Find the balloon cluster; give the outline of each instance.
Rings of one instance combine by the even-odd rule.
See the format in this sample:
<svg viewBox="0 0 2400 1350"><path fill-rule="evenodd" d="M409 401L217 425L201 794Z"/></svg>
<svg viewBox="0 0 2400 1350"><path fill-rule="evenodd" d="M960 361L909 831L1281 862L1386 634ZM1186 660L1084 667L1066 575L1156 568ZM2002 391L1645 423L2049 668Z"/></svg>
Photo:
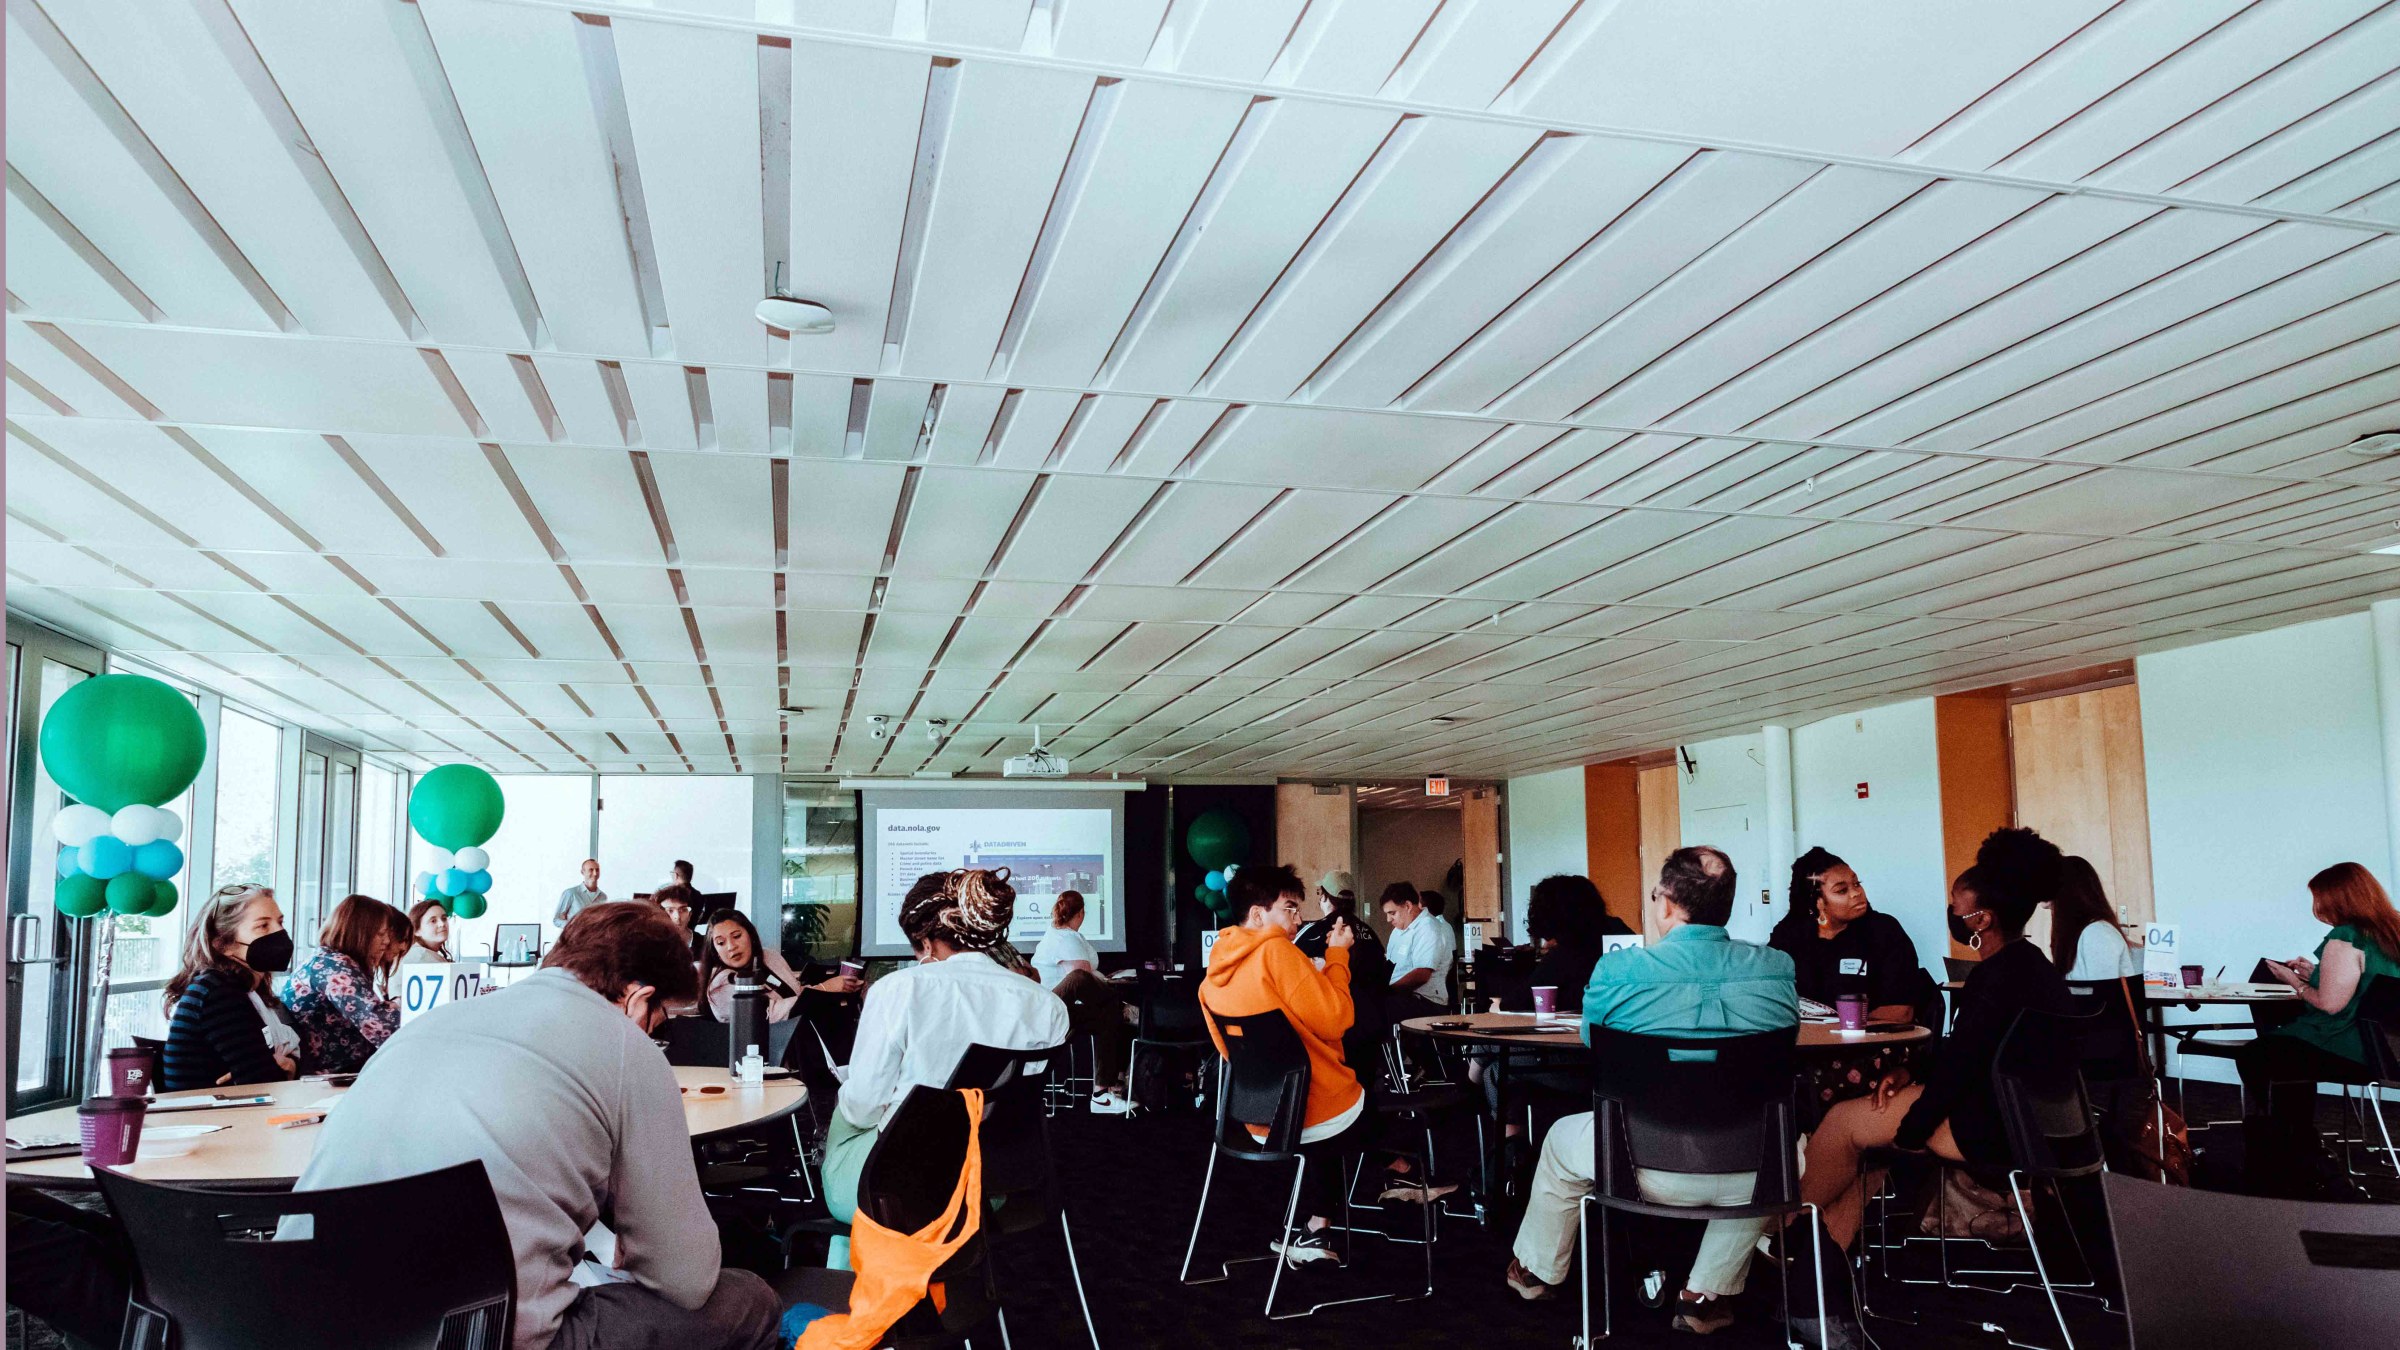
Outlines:
<svg viewBox="0 0 2400 1350"><path fill-rule="evenodd" d="M1250 846L1249 832L1239 816L1227 808L1217 807L1200 814L1185 831L1185 851L1199 867L1207 869L1194 897L1213 915L1223 918L1230 910L1229 882Z"/></svg>
<svg viewBox="0 0 2400 1350"><path fill-rule="evenodd" d="M126 916L167 914L179 899L171 879L183 871L184 855L178 844L184 824L170 809L137 804L123 807L112 815L92 805L76 804L63 808L54 821L54 833L61 847L57 857L59 879L55 893L56 908L71 917L89 917L105 909Z"/></svg>
<svg viewBox="0 0 2400 1350"><path fill-rule="evenodd" d="M416 874L415 890L425 898L441 902L451 915L472 920L488 911L488 892L492 884L488 854L482 846L497 832L505 812L505 797L490 773L471 765L453 764L436 768L419 779L409 798L409 818L415 833L433 847L432 866Z"/></svg>
<svg viewBox="0 0 2400 1350"><path fill-rule="evenodd" d="M52 826L60 847L55 907L69 917L90 917L106 910L121 915L165 915L179 902L171 879L183 869L182 820L160 805L179 796L194 781L206 757L205 728L190 698L159 680L131 673L86 678L56 700L42 722L39 749L44 768L74 803L61 809Z"/></svg>

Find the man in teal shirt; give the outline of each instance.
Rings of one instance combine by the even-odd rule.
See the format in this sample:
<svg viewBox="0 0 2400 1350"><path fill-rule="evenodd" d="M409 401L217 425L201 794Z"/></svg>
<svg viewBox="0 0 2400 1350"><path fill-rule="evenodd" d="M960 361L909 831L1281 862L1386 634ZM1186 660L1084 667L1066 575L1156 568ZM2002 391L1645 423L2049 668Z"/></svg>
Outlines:
<svg viewBox="0 0 2400 1350"><path fill-rule="evenodd" d="M1728 1036L1797 1026L1798 1010L1794 965L1787 953L1734 939L1725 931L1735 897L1736 871L1723 851L1702 846L1677 849L1665 862L1647 902L1660 937L1651 945L1612 952L1597 965L1584 995L1583 1039L1594 1025L1644 1035L1691 1037ZM1576 1240L1578 1205L1594 1186L1594 1118L1587 1112L1560 1119L1546 1136L1506 1279L1526 1299L1546 1297L1567 1276ZM1740 1293L1746 1281L1750 1256L1769 1220L1735 1219L1710 1222L1678 1305L1677 1329L1713 1333L1733 1320L1715 1299ZM1670 1205L1737 1206L1751 1202L1756 1173L1702 1175L1637 1169L1636 1180L1645 1198Z"/></svg>

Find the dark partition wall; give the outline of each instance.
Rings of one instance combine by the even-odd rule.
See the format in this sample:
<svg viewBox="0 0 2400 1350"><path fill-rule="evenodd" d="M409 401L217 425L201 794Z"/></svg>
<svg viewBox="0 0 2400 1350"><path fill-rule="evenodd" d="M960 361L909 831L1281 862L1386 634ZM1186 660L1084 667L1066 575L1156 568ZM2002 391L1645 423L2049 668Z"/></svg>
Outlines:
<svg viewBox="0 0 2400 1350"><path fill-rule="evenodd" d="M1125 951L1122 965L1137 966L1144 960L1161 959L1168 946L1166 858L1169 788L1155 784L1140 793L1125 793L1123 878L1125 886ZM1120 968L1118 959L1107 961L1109 968Z"/></svg>
<svg viewBox="0 0 2400 1350"><path fill-rule="evenodd" d="M1217 921L1195 898L1203 873L1184 850L1184 838L1191 822L1212 809L1224 808L1240 818L1251 842L1248 856L1242 860L1246 866L1271 865L1278 861L1275 826L1275 788L1271 785L1178 785L1173 788L1166 853L1169 864L1167 883L1172 889L1172 905L1176 918L1172 960L1196 966L1199 959L1199 934Z"/></svg>

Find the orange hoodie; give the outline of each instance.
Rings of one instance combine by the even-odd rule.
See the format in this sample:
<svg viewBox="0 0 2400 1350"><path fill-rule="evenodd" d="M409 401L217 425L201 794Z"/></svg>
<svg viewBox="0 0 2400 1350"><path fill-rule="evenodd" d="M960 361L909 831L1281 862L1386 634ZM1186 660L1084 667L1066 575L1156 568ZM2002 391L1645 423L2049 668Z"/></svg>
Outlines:
<svg viewBox="0 0 2400 1350"><path fill-rule="evenodd" d="M1353 1024L1348 948L1329 947L1323 972L1277 927L1254 929L1236 926L1222 930L1211 953L1199 1000L1210 1013L1226 1017L1241 1017L1273 1010L1283 1012L1308 1051L1312 1075L1303 1125L1315 1126L1347 1112L1364 1095L1359 1080L1343 1059L1342 1036ZM1212 1018L1209 1031L1223 1055L1225 1042Z"/></svg>

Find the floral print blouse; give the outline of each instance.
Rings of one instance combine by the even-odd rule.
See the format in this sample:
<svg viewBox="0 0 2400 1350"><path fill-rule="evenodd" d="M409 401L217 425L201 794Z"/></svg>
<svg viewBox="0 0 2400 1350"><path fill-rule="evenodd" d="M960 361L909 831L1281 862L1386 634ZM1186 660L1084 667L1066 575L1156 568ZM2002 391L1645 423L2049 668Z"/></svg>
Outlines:
<svg viewBox="0 0 2400 1350"><path fill-rule="evenodd" d="M321 948L292 976L284 999L301 1037L301 1066L304 1072L354 1073L360 1070L369 1056L397 1030L401 1016L397 999L379 996L370 977L345 953Z"/></svg>

